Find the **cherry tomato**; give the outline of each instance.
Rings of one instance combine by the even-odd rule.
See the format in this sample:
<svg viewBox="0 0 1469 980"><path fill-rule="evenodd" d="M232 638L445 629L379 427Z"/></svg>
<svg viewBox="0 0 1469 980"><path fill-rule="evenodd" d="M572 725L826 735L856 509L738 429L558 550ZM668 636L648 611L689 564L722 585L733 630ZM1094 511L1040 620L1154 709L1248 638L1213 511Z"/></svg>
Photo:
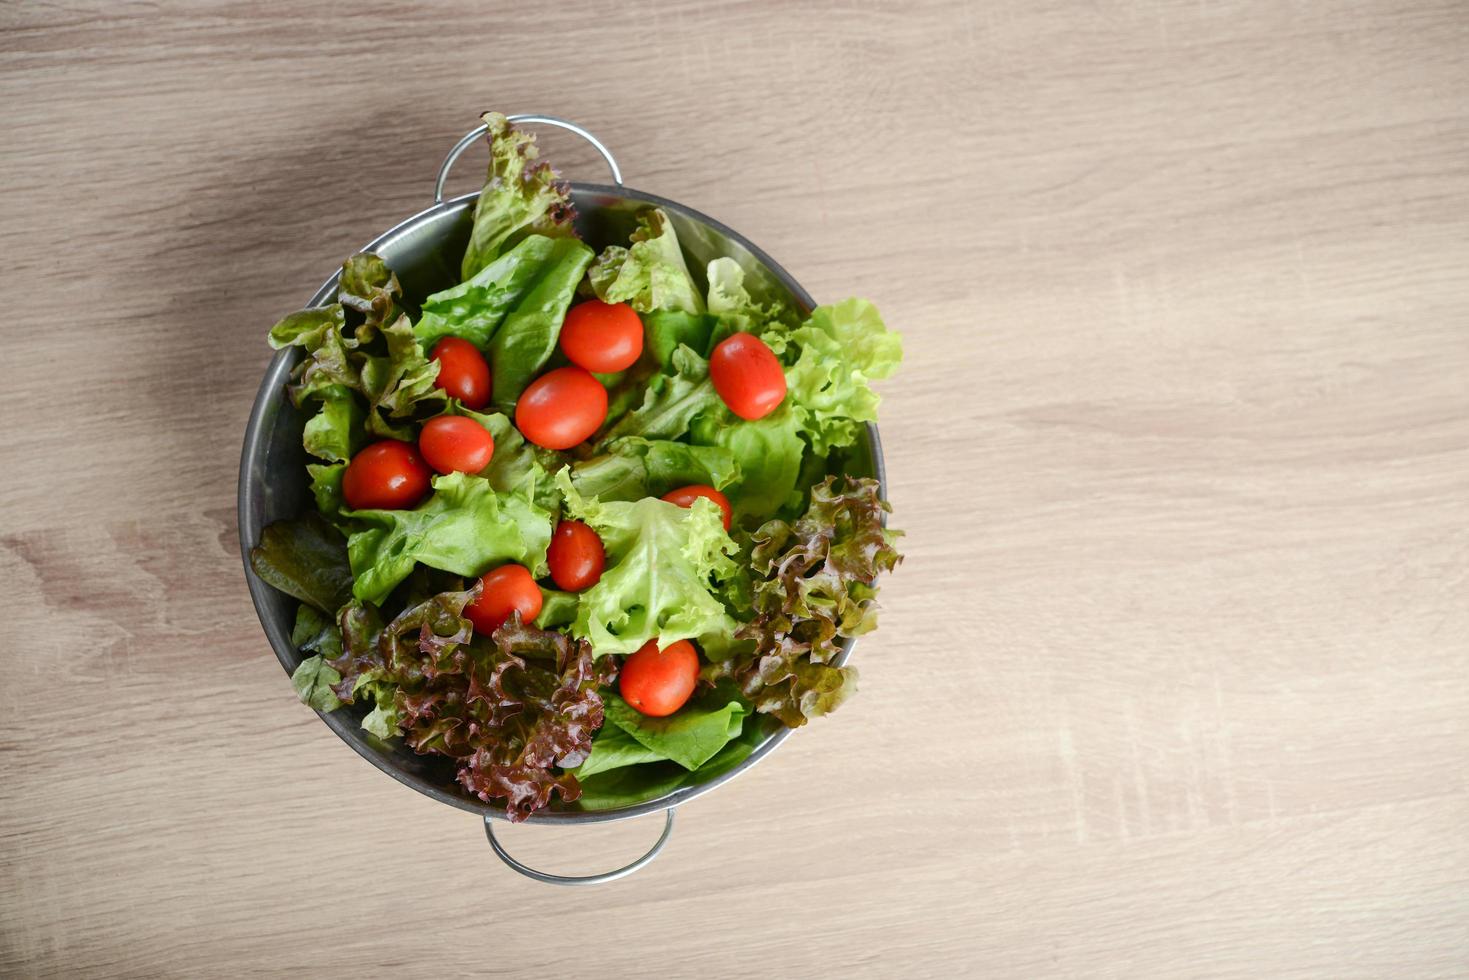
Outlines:
<svg viewBox="0 0 1469 980"><path fill-rule="evenodd" d="M605 562L605 552L600 537L585 523L573 520L562 520L556 528L548 549L547 558L552 579L560 589L572 592L579 592L595 584L601 577Z"/></svg>
<svg viewBox="0 0 1469 980"><path fill-rule="evenodd" d="M685 704L695 688L699 673L698 653L688 640L678 640L661 651L655 638L627 658L621 669L618 690L625 701L647 717L662 717L672 714Z"/></svg>
<svg viewBox="0 0 1469 980"><path fill-rule="evenodd" d="M771 349L760 339L748 333L735 333L716 346L710 357L709 370L711 380L718 394L732 412L746 420L757 420L773 412L782 402L788 390L783 370Z"/></svg>
<svg viewBox="0 0 1469 980"><path fill-rule="evenodd" d="M474 410L482 409L490 402L492 391L491 372L488 364L474 344L461 338L445 337L436 343L431 352L431 357L440 363L439 372L435 379L435 385L459 401L464 407Z"/></svg>
<svg viewBox="0 0 1469 980"><path fill-rule="evenodd" d="M481 577L482 589L480 597L465 607L464 614L471 622L476 632L485 635L491 634L508 620L513 612L519 612L522 623L529 624L540 613L543 603L542 593L527 569L517 564L506 564L490 571Z"/></svg>
<svg viewBox="0 0 1469 980"><path fill-rule="evenodd" d="M607 391L584 367L568 366L551 371L531 383L520 396L515 410L515 422L521 433L531 442L546 449L560 450L569 449L590 437L605 420L607 412Z"/></svg>
<svg viewBox="0 0 1469 980"><path fill-rule="evenodd" d="M481 425L469 417L445 415L433 418L425 423L420 433L418 446L423 459L438 472L445 474L457 471L477 474L489 464L494 450L493 436Z"/></svg>
<svg viewBox="0 0 1469 980"><path fill-rule="evenodd" d="M642 351L644 338L643 325L636 312L625 303L610 304L593 299L573 307L567 314L560 333L560 348L572 362L590 371L607 373L625 370L637 360Z"/></svg>
<svg viewBox="0 0 1469 980"><path fill-rule="evenodd" d="M683 508L692 508L695 500L702 497L713 501L722 511L724 530L729 531L732 521L732 510L728 499L719 491L707 485L691 485L671 491L660 498Z"/></svg>
<svg viewBox="0 0 1469 980"><path fill-rule="evenodd" d="M430 490L430 472L416 449L408 443L388 438L365 447L352 458L343 474L342 489L345 501L351 509L405 509L414 507Z"/></svg>

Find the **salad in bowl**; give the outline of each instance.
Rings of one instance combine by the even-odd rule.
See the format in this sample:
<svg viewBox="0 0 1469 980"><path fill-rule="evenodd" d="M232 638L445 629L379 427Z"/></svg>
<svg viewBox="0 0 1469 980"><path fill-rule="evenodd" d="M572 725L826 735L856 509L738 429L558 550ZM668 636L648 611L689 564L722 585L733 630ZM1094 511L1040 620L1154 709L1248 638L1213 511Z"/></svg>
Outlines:
<svg viewBox="0 0 1469 980"><path fill-rule="evenodd" d="M711 780L738 766L773 733L830 713L856 690L856 669L840 663L844 642L875 627L877 579L900 561L877 480L847 475L880 402L870 383L889 376L901 359L900 340L863 299L801 310L755 281L732 256L692 264L667 213L655 206L639 211L631 236L598 249L577 234L569 189L539 157L533 137L494 112L484 115L492 159L452 287L413 296L382 256L365 251L344 262L333 302L290 314L269 331L273 348L300 348L286 393L305 419L301 434L313 504L303 516L266 525L249 559L260 580L300 601L290 642L301 655L291 680L301 701L322 712L353 710L369 734L445 760L459 789L521 821L546 806L609 810Z"/></svg>

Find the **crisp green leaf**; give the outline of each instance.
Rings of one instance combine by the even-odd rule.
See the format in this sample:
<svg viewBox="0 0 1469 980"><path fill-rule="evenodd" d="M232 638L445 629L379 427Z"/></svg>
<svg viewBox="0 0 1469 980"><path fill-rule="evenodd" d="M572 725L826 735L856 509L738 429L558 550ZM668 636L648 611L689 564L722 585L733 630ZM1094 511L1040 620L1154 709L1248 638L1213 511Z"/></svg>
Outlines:
<svg viewBox="0 0 1469 980"><path fill-rule="evenodd" d="M717 446L698 446L667 440L651 440L630 436L615 440L608 445L604 454L574 464L571 471L572 482L581 494L603 500L635 500L647 496L660 496L674 489L693 484L703 484L722 490L738 478L740 469L730 452Z"/></svg>
<svg viewBox="0 0 1469 980"><path fill-rule="evenodd" d="M788 404L784 404L765 418L754 421L741 420L722 406L700 418L693 428L693 441L720 447L729 452L736 463L739 477L728 494L737 519L749 516L765 519L773 516L796 496L797 482L806 446L800 434L800 425Z"/></svg>
<svg viewBox="0 0 1469 980"><path fill-rule="evenodd" d="M342 651L342 639L340 629L334 619L325 616L310 605L303 603L298 607L291 638L292 645L303 652L320 653L330 660L339 657Z"/></svg>
<svg viewBox="0 0 1469 980"><path fill-rule="evenodd" d="M547 630L571 625L576 617L580 599L579 594L541 587L543 603L541 611L534 621L536 628Z"/></svg>
<svg viewBox="0 0 1469 980"><path fill-rule="evenodd" d="M292 685L301 702L321 712L330 712L342 704L330 686L341 681L340 674L326 663L322 655L318 654L301 661L292 675Z"/></svg>
<svg viewBox="0 0 1469 980"><path fill-rule="evenodd" d="M638 436L649 439L677 439L686 433L695 417L722 404L708 376L708 363L689 347L679 347L672 356L673 375L657 374L650 381L640 408L626 414L605 433L598 446L603 449L614 440L626 436Z"/></svg>
<svg viewBox="0 0 1469 980"><path fill-rule="evenodd" d="M667 757L659 752L646 747L626 731L608 719L594 739L590 755L574 772L579 781L587 777L626 766L665 761ZM616 696L603 693L604 711L609 698Z"/></svg>
<svg viewBox="0 0 1469 980"><path fill-rule="evenodd" d="M850 299L836 305L818 307L804 325L789 332L787 358L794 349L800 353L786 371L788 391L787 399L815 453L825 456L831 448L851 445L858 437L863 423L876 420L879 397L869 386L870 380L888 377L902 360L900 336L886 329L875 307L863 299ZM778 337L767 334L765 339L778 341Z"/></svg>
<svg viewBox="0 0 1469 980"><path fill-rule="evenodd" d="M696 769L715 755L732 739L739 735L745 718L751 711L727 682L716 689L688 704L670 716L655 718L643 715L616 694L607 693L603 696L606 720L623 730L645 748L690 770ZM596 745L594 740L593 753L595 757Z"/></svg>
<svg viewBox="0 0 1469 980"><path fill-rule="evenodd" d="M321 406L316 414L306 422L303 433L303 443L307 452L319 458L334 462L347 462L364 441L363 429L364 413L360 402L348 387L333 385L320 392Z"/></svg>
<svg viewBox="0 0 1469 980"><path fill-rule="evenodd" d="M490 160L486 182L476 201L471 235L461 266L461 280L469 280L527 234L538 234L550 237L566 237L574 234L571 223L574 212L569 199L569 190L548 163L540 162L534 135L514 128L503 114L490 112L481 116L488 128Z"/></svg>
<svg viewBox="0 0 1469 980"><path fill-rule="evenodd" d="M679 310L656 310L642 315L647 348L653 359L662 370L671 369L673 352L680 346L686 346L703 356L709 353L711 332L716 322L716 318L703 314L694 314Z"/></svg>
<svg viewBox="0 0 1469 980"><path fill-rule="evenodd" d="M335 517L343 507L342 483L347 463L334 463L332 464L308 464L306 468L311 479L311 488L318 510L329 516Z"/></svg>
<svg viewBox="0 0 1469 980"><path fill-rule="evenodd" d="M732 633L737 626L712 592L714 581L730 574L734 566L727 554L737 549L724 530L719 508L702 498L688 509L651 497L632 502L601 501L583 497L573 485L565 468L555 476L570 515L589 524L602 539L607 563L601 579L583 594L572 634L590 640L594 655L633 652L653 637L667 643L716 631Z"/></svg>
<svg viewBox="0 0 1469 980"><path fill-rule="evenodd" d="M344 311L340 304L333 304L329 306L306 309L288 315L271 328L268 338L270 346L277 350L287 346L301 346L312 352L325 343L329 335L336 334L340 340L340 332L344 324Z"/></svg>
<svg viewBox="0 0 1469 980"><path fill-rule="evenodd" d="M490 342L490 357L493 374L493 403L504 412L511 412L524 389L542 370L556 349L561 327L579 284L593 256L592 250L577 239L557 239L543 274L520 302L509 311Z"/></svg>
<svg viewBox="0 0 1469 980"><path fill-rule="evenodd" d="M671 310L700 315L705 311L705 304L690 274L673 226L666 213L658 208L648 208L638 214L638 227L632 235L630 247L611 246L603 252L589 271L589 281L598 298L609 303L627 303L640 313L648 313L658 310Z"/></svg>
<svg viewBox="0 0 1469 980"><path fill-rule="evenodd" d="M745 723L741 734L695 771L691 772L671 762L662 762L628 765L594 774L580 779L582 796L579 802L582 809L596 811L630 806L664 797L678 789L706 783L723 775L744 762L772 733L771 723L760 724L753 718ZM609 724L602 732L616 727ZM594 741L593 754L598 750Z"/></svg>
<svg viewBox="0 0 1469 980"><path fill-rule="evenodd" d="M310 604L327 615L332 615L350 599L352 590L352 570L348 562L347 545L340 532L320 514L313 512L295 520L273 522L262 531L260 544L251 550L250 558L252 569L268 585Z"/></svg>
<svg viewBox="0 0 1469 980"><path fill-rule="evenodd" d="M422 304L422 315L413 330L425 351L431 351L434 344L444 336L457 336L484 350L510 311L522 303L536 285L565 254L557 244L566 240L532 234L488 264L470 279L428 297Z"/></svg>
<svg viewBox="0 0 1469 980"><path fill-rule="evenodd" d="M380 603L419 563L462 576L479 576L500 563L515 562L526 566L535 575L544 574L546 549L551 535L551 514L520 493L497 494L486 479L458 472L433 478L434 495L413 510L364 510L344 512L362 529L350 535L347 549L356 578L352 592L361 600Z"/></svg>

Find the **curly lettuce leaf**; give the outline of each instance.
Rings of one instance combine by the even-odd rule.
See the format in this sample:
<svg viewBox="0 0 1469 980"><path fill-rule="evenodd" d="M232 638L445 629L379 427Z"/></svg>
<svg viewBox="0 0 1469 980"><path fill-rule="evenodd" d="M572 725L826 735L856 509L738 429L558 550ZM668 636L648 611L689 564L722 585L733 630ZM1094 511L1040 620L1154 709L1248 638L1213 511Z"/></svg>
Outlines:
<svg viewBox="0 0 1469 980"><path fill-rule="evenodd" d="M752 597L753 616L735 636L754 641L754 650L712 664L704 671L709 679L732 678L760 712L771 714L792 728L833 710L856 690L856 670L832 665L844 639L865 633L876 625L875 581L880 572L890 572L901 559L893 544L898 534L883 527L888 505L881 498L876 480L847 478L845 488L839 490L834 476L813 489L808 509L796 522L770 521L754 534L750 568L755 578Z"/></svg>
<svg viewBox="0 0 1469 980"><path fill-rule="evenodd" d="M482 413L467 409L455 402L451 406L451 412L474 419L491 433L495 449L490 464L478 474L488 480L492 488L502 494L517 494L527 497L544 509L552 512L560 507L560 497L548 475L566 464L566 456L561 452L544 449L527 442L506 415L498 412Z"/></svg>
<svg viewBox="0 0 1469 980"><path fill-rule="evenodd" d="M407 608L384 627L372 607L356 602L344 609L341 618L345 648L343 656L329 665L343 676L336 689L346 702L371 695L374 706L362 726L384 738L400 733L414 752L446 756L454 762L461 786L483 800L504 799L510 820L520 820L548 804L556 792L569 802L581 793L576 777L568 771L586 761L595 731L603 725L603 707L597 689L615 680L616 661L595 661L586 642L575 642L561 633L522 625L516 615L489 638L477 637L463 610L479 593L478 582L471 589L434 594Z"/></svg>
<svg viewBox="0 0 1469 980"><path fill-rule="evenodd" d="M798 481L806 448L801 432L801 425L787 403L764 418L754 421L741 420L722 406L697 420L692 431L693 442L724 448L736 462L739 476L728 493L737 521L747 517L770 518L798 497Z"/></svg>
<svg viewBox="0 0 1469 980"><path fill-rule="evenodd" d="M638 228L632 233L630 247L612 246L603 251L589 271L589 281L596 296L607 303L627 303L640 313L659 311L676 311L697 315L705 312L705 303L691 276L675 231L666 213L660 208L647 208L637 215Z"/></svg>
<svg viewBox="0 0 1469 980"><path fill-rule="evenodd" d="M347 543L340 532L322 515L312 512L298 519L274 522L262 530L260 543L250 551L251 568L267 584L308 604L323 613L332 615L351 598L352 590L352 570L349 564Z"/></svg>
<svg viewBox="0 0 1469 980"><path fill-rule="evenodd" d="M461 280L469 280L525 236L537 234L555 238L573 236L572 222L574 210L570 202L569 190L548 163L538 162L539 154L534 135L514 128L503 114L488 111L481 117L488 128L490 159L486 181L476 201L471 235L461 266Z"/></svg>
<svg viewBox="0 0 1469 980"><path fill-rule="evenodd" d="M348 538L347 550L355 580L351 591L358 598L378 605L419 563L459 575L477 577L500 563L515 562L526 566L535 575L544 574L546 549L551 535L551 514L522 493L497 494L487 479L458 472L433 478L434 495L413 510L363 510L343 512L360 528Z"/></svg>
<svg viewBox="0 0 1469 980"><path fill-rule="evenodd" d="M592 259L592 250L577 239L563 239L556 242L544 272L521 302L510 310L491 340L489 352L493 374L493 401L502 412L511 412L522 392L548 362L555 351L561 327L581 279Z"/></svg>
<svg viewBox="0 0 1469 980"><path fill-rule="evenodd" d="M339 278L337 301L346 309L362 314L362 325L357 332L357 340L367 340L373 328L394 319L401 287L395 274L381 257L373 253L357 253L345 262Z"/></svg>
<svg viewBox="0 0 1469 980"><path fill-rule="evenodd" d="M737 549L723 527L718 507L702 498L686 509L650 496L634 502L602 501L581 496L564 468L555 476L569 515L588 523L601 537L606 554L606 567L600 580L582 595L572 634L589 640L595 656L633 652L652 638L664 643L718 632L732 635L738 626L712 592L716 580L729 576L734 566L728 555Z"/></svg>
<svg viewBox="0 0 1469 980"><path fill-rule="evenodd" d="M633 501L646 496L660 496L674 489L692 484L704 484L723 490L739 478L740 470L731 452L717 446L699 446L667 440L650 440L639 437L624 437L609 443L604 454L577 462L571 469L571 480L582 495L607 500Z"/></svg>
<svg viewBox="0 0 1469 980"><path fill-rule="evenodd" d="M599 442L598 449L604 449L614 440L627 436L636 436L648 439L677 439L687 433L694 417L723 405L708 376L708 362L689 348L681 345L672 355L673 374L656 374L649 383L640 406L624 415L608 429Z"/></svg>
<svg viewBox="0 0 1469 980"><path fill-rule="evenodd" d="M305 423L303 434L303 444L308 453L318 458L334 462L347 462L365 441L364 426L365 417L361 403L347 387L339 385L332 385L320 392L321 406L316 414Z"/></svg>
<svg viewBox="0 0 1469 980"><path fill-rule="evenodd" d="M868 382L890 376L901 360L900 336L886 329L875 307L865 300L850 299L836 305L818 307L804 325L788 332L771 331L763 338L789 360L792 351L798 352L786 370L787 401L818 456L856 442L863 423L876 420L879 398Z"/></svg>
<svg viewBox="0 0 1469 980"><path fill-rule="evenodd" d="M363 252L350 258L344 268L336 304L291 314L271 328L270 341L273 347L301 346L307 354L293 371L287 390L297 408L315 399L323 404L302 435L308 451L322 459L339 460L364 436L412 439L413 429L402 420L429 413L446 402L445 393L434 385L440 365L424 357L407 316L398 312L398 281L378 256ZM365 409L352 398L354 393L365 402Z"/></svg>

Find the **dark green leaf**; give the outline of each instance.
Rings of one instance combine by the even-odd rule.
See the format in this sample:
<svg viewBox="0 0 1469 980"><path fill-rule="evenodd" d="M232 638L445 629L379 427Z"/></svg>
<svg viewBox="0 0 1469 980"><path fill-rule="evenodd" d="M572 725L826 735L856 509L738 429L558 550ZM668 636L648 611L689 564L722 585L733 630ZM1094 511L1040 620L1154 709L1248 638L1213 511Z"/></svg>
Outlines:
<svg viewBox="0 0 1469 980"><path fill-rule="evenodd" d="M263 530L260 544L251 551L251 566L258 576L269 585L312 605L322 612L331 615L352 597L352 572L348 559L346 542L341 533L320 514L310 513L300 519L274 522Z"/></svg>

